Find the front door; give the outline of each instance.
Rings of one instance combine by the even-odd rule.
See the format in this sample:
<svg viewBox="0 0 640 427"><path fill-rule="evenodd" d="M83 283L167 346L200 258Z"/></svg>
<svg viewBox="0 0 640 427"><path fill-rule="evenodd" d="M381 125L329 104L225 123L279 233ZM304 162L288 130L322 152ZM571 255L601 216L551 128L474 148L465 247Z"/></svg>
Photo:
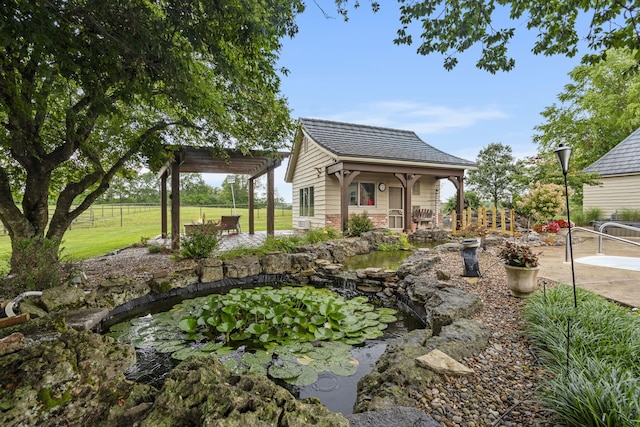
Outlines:
<svg viewBox="0 0 640 427"><path fill-rule="evenodd" d="M404 189L401 187L389 187L389 213L388 217L389 225L389 229L404 229L404 222L403 208L404 204Z"/></svg>

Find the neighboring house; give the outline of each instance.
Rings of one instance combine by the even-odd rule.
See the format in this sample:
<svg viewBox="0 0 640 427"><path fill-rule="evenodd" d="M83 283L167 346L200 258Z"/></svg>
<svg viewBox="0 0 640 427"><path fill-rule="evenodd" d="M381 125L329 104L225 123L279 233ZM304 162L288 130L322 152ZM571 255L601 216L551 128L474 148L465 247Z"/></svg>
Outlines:
<svg viewBox="0 0 640 427"><path fill-rule="evenodd" d="M640 127L598 160L584 169L585 173L599 173L602 186L595 186L583 185L583 209L597 208L602 210L605 217L609 217L622 209L640 209Z"/></svg>
<svg viewBox="0 0 640 427"><path fill-rule="evenodd" d="M284 181L292 183L293 228L300 230L316 227L333 227L343 231L350 216L366 212L376 227L407 231L412 229L413 215L416 210L429 211L432 215L431 227L437 225L440 201L440 179L449 179L457 188L459 206L463 203L463 179L465 170L475 168L477 164L443 152L425 143L412 131L400 130L306 118L301 118Z"/></svg>

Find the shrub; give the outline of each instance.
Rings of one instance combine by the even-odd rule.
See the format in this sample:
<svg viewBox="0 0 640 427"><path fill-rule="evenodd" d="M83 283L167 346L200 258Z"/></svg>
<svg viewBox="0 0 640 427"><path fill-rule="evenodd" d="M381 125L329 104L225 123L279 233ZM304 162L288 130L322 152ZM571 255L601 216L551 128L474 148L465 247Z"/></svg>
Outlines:
<svg viewBox="0 0 640 427"><path fill-rule="evenodd" d="M373 230L374 226L371 220L366 212L362 212L364 213L353 215L348 222L346 235L352 237L357 237L364 233Z"/></svg>
<svg viewBox="0 0 640 427"><path fill-rule="evenodd" d="M542 223L550 220L556 216L562 213L565 208L564 197L564 187L556 184L544 184L537 182L531 186L530 190L521 200L516 203L518 209L522 211L525 215L532 217L537 221Z"/></svg>
<svg viewBox="0 0 640 427"><path fill-rule="evenodd" d="M191 259L204 259L211 255L220 245L220 232L216 229L209 229L205 230L195 230L182 241L182 246L180 252L181 257Z"/></svg>
<svg viewBox="0 0 640 427"><path fill-rule="evenodd" d="M546 294L536 293L530 297L524 311L524 316L526 331L545 366L552 373L542 388L542 400L553 412L570 425L579 426L637 426L640 419L640 400L636 397L640 386L640 317L629 310L609 302L602 298L582 289L577 288L578 310L574 309L572 287L561 285L548 290ZM567 371L567 325L570 317L570 337L569 368Z"/></svg>
<svg viewBox="0 0 640 427"><path fill-rule="evenodd" d="M589 208L584 211L584 225L589 224L593 221L597 221L603 219L604 215L603 210L600 208Z"/></svg>
<svg viewBox="0 0 640 427"><path fill-rule="evenodd" d="M618 218L624 221L636 221L640 220L640 209L634 209L626 208L621 211Z"/></svg>
<svg viewBox="0 0 640 427"><path fill-rule="evenodd" d="M336 230L329 227L317 227L319 228L314 228L307 231L304 236L304 240L309 243L317 243L338 238L341 234Z"/></svg>
<svg viewBox="0 0 640 427"><path fill-rule="evenodd" d="M163 252L163 245L162 245L158 243L154 243L154 244L148 246L148 252L151 254L158 254Z"/></svg>

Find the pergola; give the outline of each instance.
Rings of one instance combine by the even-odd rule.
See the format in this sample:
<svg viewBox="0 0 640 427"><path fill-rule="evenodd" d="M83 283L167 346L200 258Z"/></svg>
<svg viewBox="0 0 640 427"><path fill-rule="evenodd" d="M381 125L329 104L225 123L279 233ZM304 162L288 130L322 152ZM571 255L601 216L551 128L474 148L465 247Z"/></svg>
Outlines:
<svg viewBox="0 0 640 427"><path fill-rule="evenodd" d="M280 165L282 158L288 157L290 153L281 152L268 154L256 151L252 151L247 154L235 150L226 149L226 156L221 156L211 149L191 147L182 147L173 151L173 160L163 167L159 174L161 182L161 233L163 238L167 237L168 216L167 211L167 180L170 175L171 203L171 249L179 249L181 225L180 218L180 173L213 173L249 175L249 219L249 234L255 234L254 219L254 180L267 173L267 235L274 235L274 169Z"/></svg>

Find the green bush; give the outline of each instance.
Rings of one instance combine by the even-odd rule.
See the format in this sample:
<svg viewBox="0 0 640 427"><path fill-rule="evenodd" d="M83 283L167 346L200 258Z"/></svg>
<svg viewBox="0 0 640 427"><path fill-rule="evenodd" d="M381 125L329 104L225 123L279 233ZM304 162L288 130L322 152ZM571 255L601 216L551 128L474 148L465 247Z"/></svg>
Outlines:
<svg viewBox="0 0 640 427"><path fill-rule="evenodd" d="M357 237L361 235L366 232L371 231L374 227L373 223L366 212L362 212L364 213L353 215L347 224L347 231L345 234L350 237Z"/></svg>
<svg viewBox="0 0 640 427"><path fill-rule="evenodd" d="M196 230L191 234L182 240L182 245L180 252L181 257L191 259L204 259L211 255L220 245L220 232L217 230Z"/></svg>
<svg viewBox="0 0 640 427"><path fill-rule="evenodd" d="M542 293L537 293L530 298L524 312L527 334L534 345L547 369L553 373L544 385L542 400L556 415L572 426L637 426L640 421L640 400L636 397L640 386L640 316L584 290L578 289L578 309L573 308L572 287L558 286L546 292L546 300ZM570 319L570 350L567 371L567 335L568 319Z"/></svg>
<svg viewBox="0 0 640 427"><path fill-rule="evenodd" d="M338 238L340 237L340 233L336 230L332 228L328 227L317 227L319 228L314 228L307 231L304 236L304 240L308 243L317 243Z"/></svg>
<svg viewBox="0 0 640 427"><path fill-rule="evenodd" d="M585 224L589 224L592 221L597 221L603 219L604 215L603 210L600 208L591 208L584 210L585 219L584 217Z"/></svg>
<svg viewBox="0 0 640 427"><path fill-rule="evenodd" d="M624 208L626 209L622 209L619 215L619 219L623 220L624 221L639 221L640 219L640 209L634 209Z"/></svg>

